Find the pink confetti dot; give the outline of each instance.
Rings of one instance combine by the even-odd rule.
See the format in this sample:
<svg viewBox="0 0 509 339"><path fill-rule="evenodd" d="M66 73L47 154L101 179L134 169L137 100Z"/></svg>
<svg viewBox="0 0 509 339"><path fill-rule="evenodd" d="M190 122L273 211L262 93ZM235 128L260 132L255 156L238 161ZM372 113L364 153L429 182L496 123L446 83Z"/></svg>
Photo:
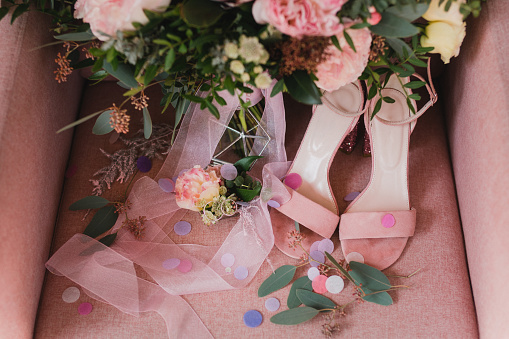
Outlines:
<svg viewBox="0 0 509 339"><path fill-rule="evenodd" d="M322 294L326 292L327 292L326 285L327 277L323 275L320 275L313 279L312 284L313 290L317 293Z"/></svg>
<svg viewBox="0 0 509 339"><path fill-rule="evenodd" d="M80 315L86 315L90 314L93 308L92 304L91 304L87 302L80 304L78 307L78 311Z"/></svg>
<svg viewBox="0 0 509 339"><path fill-rule="evenodd" d="M295 190L297 190L302 184L302 180L301 176L297 173L290 173L285 177L284 182L287 186Z"/></svg>
<svg viewBox="0 0 509 339"><path fill-rule="evenodd" d="M162 263L162 267L165 269L170 270L175 268L179 266L181 262L180 259L176 258L171 258L166 260Z"/></svg>
<svg viewBox="0 0 509 339"><path fill-rule="evenodd" d="M234 255L230 253L225 253L221 258L221 263L223 267L230 267L234 265L235 259Z"/></svg>
<svg viewBox="0 0 509 339"><path fill-rule="evenodd" d="M183 272L181 273L186 273L190 271L192 267L192 263L191 261L186 259L182 259L177 267L178 271Z"/></svg>
<svg viewBox="0 0 509 339"><path fill-rule="evenodd" d="M395 219L393 215L389 213L385 215L384 216L381 222L383 227L388 228L390 228L394 226L395 224Z"/></svg>
<svg viewBox="0 0 509 339"><path fill-rule="evenodd" d="M235 166L231 164L225 164L221 166L220 172L222 177L227 180L233 180L237 177L238 173L238 172Z"/></svg>

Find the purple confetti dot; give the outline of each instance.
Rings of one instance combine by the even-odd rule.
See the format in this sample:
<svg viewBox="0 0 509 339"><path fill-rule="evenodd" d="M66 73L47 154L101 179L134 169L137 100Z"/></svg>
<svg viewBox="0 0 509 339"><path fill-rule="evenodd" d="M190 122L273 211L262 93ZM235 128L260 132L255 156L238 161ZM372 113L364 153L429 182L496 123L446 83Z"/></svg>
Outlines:
<svg viewBox="0 0 509 339"><path fill-rule="evenodd" d="M318 251L322 252L323 253L328 252L330 255L334 250L334 243L329 239L324 239L319 243L318 247Z"/></svg>
<svg viewBox="0 0 509 339"><path fill-rule="evenodd" d="M91 312L93 308L92 304L91 304L87 302L80 304L78 307L78 311L80 315L87 315Z"/></svg>
<svg viewBox="0 0 509 339"><path fill-rule="evenodd" d="M225 253L221 258L221 263L223 267L230 267L234 265L235 259L234 255L230 253Z"/></svg>
<svg viewBox="0 0 509 339"><path fill-rule="evenodd" d="M269 200L267 203L268 206L275 208L279 208L281 206L277 201L273 200Z"/></svg>
<svg viewBox="0 0 509 339"><path fill-rule="evenodd" d="M360 193L361 192L352 192L348 194L344 197L344 200L348 202L355 200Z"/></svg>
<svg viewBox="0 0 509 339"><path fill-rule="evenodd" d="M322 241L315 241L311 246L309 252L310 253L316 251L318 251L318 248L321 242Z"/></svg>
<svg viewBox="0 0 509 339"><path fill-rule="evenodd" d="M179 266L181 262L180 259L176 258L166 259L162 264L162 267L165 269L170 270L175 268Z"/></svg>
<svg viewBox="0 0 509 339"><path fill-rule="evenodd" d="M70 178L76 174L77 170L77 166L75 165L70 165L68 169L67 169L65 174L65 178Z"/></svg>
<svg viewBox="0 0 509 339"><path fill-rule="evenodd" d="M262 322L263 318L261 313L258 311L254 310L250 310L245 313L243 317L243 321L246 326L252 328L258 327Z"/></svg>
<svg viewBox="0 0 509 339"><path fill-rule="evenodd" d="M188 171L188 169L184 169L180 171L178 175L179 178L181 176Z"/></svg>
<svg viewBox="0 0 509 339"><path fill-rule="evenodd" d="M221 176L227 180L233 180L237 177L238 173L238 172L235 166L231 164L224 164L226 165L222 165L220 170Z"/></svg>
<svg viewBox="0 0 509 339"><path fill-rule="evenodd" d="M287 186L295 190L297 190L302 184L302 180L301 176L297 173L290 173L285 177L284 182Z"/></svg>
<svg viewBox="0 0 509 339"><path fill-rule="evenodd" d="M192 267L192 263L191 261L186 259L182 259L180 262L180 263L177 268L180 272L185 273L189 272L190 271Z"/></svg>
<svg viewBox="0 0 509 339"><path fill-rule="evenodd" d="M314 251L310 253L310 258L315 259L313 260L314 261L310 260L310 265L314 267L320 266L319 265L320 263L324 263L325 261L325 257L323 253L319 251Z"/></svg>
<svg viewBox="0 0 509 339"><path fill-rule="evenodd" d="M175 185L173 180L165 178L162 178L158 180L159 187L165 192L167 192L169 193L174 191Z"/></svg>
<svg viewBox="0 0 509 339"><path fill-rule="evenodd" d="M248 275L248 269L244 266L240 266L235 269L234 274L235 278L239 280L244 280Z"/></svg>
<svg viewBox="0 0 509 339"><path fill-rule="evenodd" d="M189 222L185 221L178 221L174 226L174 230L177 235L183 236L189 234L191 230L191 225Z"/></svg>
<svg viewBox="0 0 509 339"><path fill-rule="evenodd" d="M152 163L150 159L148 157L144 156L140 156L137 160L137 167L141 173L142 172L145 173L150 171L152 167Z"/></svg>
<svg viewBox="0 0 509 339"><path fill-rule="evenodd" d="M265 306L267 310L274 312L278 310L280 306L280 301L276 298L272 298L274 297L267 299L265 302Z"/></svg>

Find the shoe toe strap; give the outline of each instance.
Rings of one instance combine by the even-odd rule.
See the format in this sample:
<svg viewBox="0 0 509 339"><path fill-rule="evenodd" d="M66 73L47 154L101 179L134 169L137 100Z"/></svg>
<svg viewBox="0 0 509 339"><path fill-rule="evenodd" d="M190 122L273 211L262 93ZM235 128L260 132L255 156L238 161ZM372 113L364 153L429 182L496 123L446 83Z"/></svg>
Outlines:
<svg viewBox="0 0 509 339"><path fill-rule="evenodd" d="M411 210L401 211L379 212L360 212L346 213L341 216L339 231L340 240L353 239L384 238L407 237L413 236L416 222L416 211L413 207Z"/></svg>
<svg viewBox="0 0 509 339"><path fill-rule="evenodd" d="M330 238L333 234L339 222L339 216L317 203L313 201L294 190L286 186L291 195L290 200L284 204L280 206L277 210L314 232L326 238Z"/></svg>

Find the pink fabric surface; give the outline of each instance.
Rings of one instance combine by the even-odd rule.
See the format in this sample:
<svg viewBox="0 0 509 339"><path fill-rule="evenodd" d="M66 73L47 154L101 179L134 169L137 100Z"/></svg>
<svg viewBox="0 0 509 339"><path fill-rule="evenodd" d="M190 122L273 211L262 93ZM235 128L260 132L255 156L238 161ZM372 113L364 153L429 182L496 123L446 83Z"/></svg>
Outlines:
<svg viewBox="0 0 509 339"><path fill-rule="evenodd" d="M348 337L371 337L381 334L386 337L407 338L452 337L477 338L477 327L468 277L453 183L442 120L438 109L432 109L422 117L412 137L410 160L410 194L412 205L419 210L415 235L410 240L400 260L388 270L386 274L409 274L420 268L421 272L409 280L393 279L395 283L410 284L413 288L392 293L396 305L385 307L366 303L347 309L347 316L341 319L341 335ZM269 319L274 313L265 309L264 304L267 297L277 297L281 302L281 310L285 309L289 286L262 299L257 296L258 287L273 270L283 264L297 264L297 260L289 258L274 248L251 282L241 289L184 295L184 299L188 302L215 338L254 337L258 338L287 337L319 337L323 318L319 317L299 326L281 326L270 323ZM83 293L77 302L69 304L62 301L62 293L68 287L77 285L68 279L48 273L36 326L36 338L67 338L71 337L94 338L167 338L165 322L156 313L144 313L137 317L125 314L110 306L92 299ZM67 211L68 206L80 198L90 194L92 187L86 183L95 171L109 162L98 150L99 146L110 152L119 148L119 144L109 145L109 136L93 136L89 133L94 122L90 121L77 128L70 161L79 167L77 174L66 182L52 252L56 251L77 232L83 231L91 217L82 220L84 213ZM369 180L371 160L363 157L359 146L350 156L338 152L331 168L331 186L342 211L348 204L342 200L349 192L362 190ZM199 218L190 212L188 220L193 226L190 235L180 237L169 231L168 236L177 244L193 243L209 246L220 246L236 222L234 218L228 219L220 226L205 227L200 225ZM290 160L294 157L310 117L311 108L286 100L287 128L286 143ZM87 114L121 99L122 90L114 84L104 84L86 89L81 114ZM256 309L264 315L262 325L256 328L247 328L242 321L243 314L250 309ZM110 199L123 196L126 185L117 184L103 195ZM351 299L351 285L339 295L325 295L340 303ZM93 311L87 316L79 315L77 309L81 302L93 303ZM336 248L333 254L336 258L342 258L337 231L332 238ZM172 120L171 114L153 114L154 122ZM154 161L153 169L146 174L155 177L162 161ZM158 92L148 92L152 102L159 102ZM297 270L298 277L306 274L307 266ZM147 278L146 274L135 267L139 277ZM139 122L135 114L131 121Z"/></svg>
<svg viewBox="0 0 509 339"><path fill-rule="evenodd" d="M467 253L472 286L481 338L509 338L509 324L506 319L509 312L509 291L503 287L509 279L509 252L508 248L509 230L508 224L509 220L509 195L507 189L509 185L509 103L507 93L509 82L506 75L509 70L509 45L506 38L509 27L507 19L509 8L506 1L492 0L484 4L480 18L470 21L467 25L467 36L463 45L460 57L452 62L444 86L447 90L449 99L447 110L449 137L455 178Z"/></svg>
<svg viewBox="0 0 509 339"><path fill-rule="evenodd" d="M341 239L383 238L396 237L408 237L413 236L415 228L416 218L416 210L414 209L404 211L370 212L346 213L342 215L341 222L339 230ZM391 227L384 227L382 219L389 214L395 218L395 224Z"/></svg>
<svg viewBox="0 0 509 339"><path fill-rule="evenodd" d="M45 271L43 267L49 252L71 141L72 131L57 135L55 131L74 120L81 95L81 79L72 77L66 85L59 84L53 79L54 61L58 50L57 46L31 50L54 40L47 29L50 20L45 16L35 13L29 13L18 18L12 27L8 16L0 22L0 34L2 42L0 46L0 143L0 234L2 241L0 248L0 338L31 338Z"/></svg>

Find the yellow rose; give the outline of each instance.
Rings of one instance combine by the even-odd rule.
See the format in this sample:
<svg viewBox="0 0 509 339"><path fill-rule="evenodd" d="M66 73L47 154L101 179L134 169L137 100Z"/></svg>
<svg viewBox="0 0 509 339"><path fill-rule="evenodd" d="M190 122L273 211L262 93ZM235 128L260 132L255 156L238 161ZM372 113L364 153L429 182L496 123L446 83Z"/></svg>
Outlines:
<svg viewBox="0 0 509 339"><path fill-rule="evenodd" d="M431 22L426 28L425 34L421 38L421 45L424 47L434 47L434 50L430 53L441 53L441 58L445 64L449 63L451 58L458 56L462 42L466 33L465 23L462 22L461 25L454 25L444 22L436 21L438 22Z"/></svg>
<svg viewBox="0 0 509 339"><path fill-rule="evenodd" d="M445 22L454 25L460 26L463 22L463 16L460 12L460 5L466 2L466 0L459 0L453 1L448 11L445 11L445 8L447 1L443 1L439 7L439 0L432 0L428 9L423 16L424 19L431 22L437 22L435 21Z"/></svg>

